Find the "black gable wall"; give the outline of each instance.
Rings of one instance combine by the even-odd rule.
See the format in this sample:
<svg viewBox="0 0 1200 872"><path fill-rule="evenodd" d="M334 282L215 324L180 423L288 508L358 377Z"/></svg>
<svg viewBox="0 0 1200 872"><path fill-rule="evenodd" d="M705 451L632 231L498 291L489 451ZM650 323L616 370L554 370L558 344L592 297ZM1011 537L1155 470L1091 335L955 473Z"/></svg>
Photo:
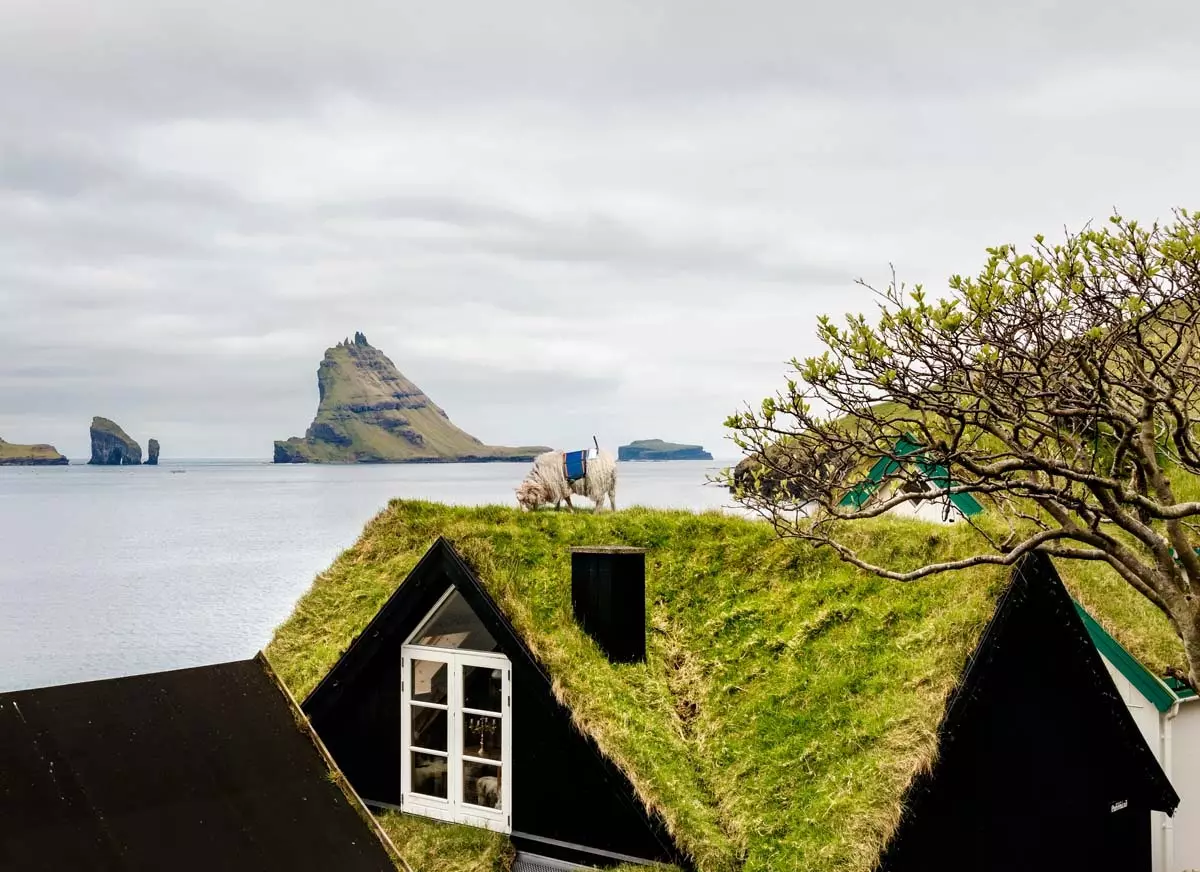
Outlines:
<svg viewBox="0 0 1200 872"><path fill-rule="evenodd" d="M1060 872L1085 869L1089 872L1150 872L1150 809L1172 811L1179 800L1131 719L1048 558L1036 554L1019 566L942 725L938 758L931 772L911 787L904 817L878 867L879 872L1013 872Z"/></svg>
<svg viewBox="0 0 1200 872"><path fill-rule="evenodd" d="M404 641L451 584L459 590L511 661L513 702L512 837L517 847L534 853L601 866L616 864L621 856L689 865L675 848L661 821L645 811L627 778L571 721L569 712L554 698L548 677L482 586L446 541L437 541L302 707L327 748L358 794L370 803L401 806L401 651Z"/></svg>
<svg viewBox="0 0 1200 872"><path fill-rule="evenodd" d="M309 711L311 699L302 706L322 741L355 790L365 801L399 806L401 801L401 682L400 643L396 643L394 658L384 655L376 658L343 687L339 687L338 701L335 707L325 710L315 707Z"/></svg>

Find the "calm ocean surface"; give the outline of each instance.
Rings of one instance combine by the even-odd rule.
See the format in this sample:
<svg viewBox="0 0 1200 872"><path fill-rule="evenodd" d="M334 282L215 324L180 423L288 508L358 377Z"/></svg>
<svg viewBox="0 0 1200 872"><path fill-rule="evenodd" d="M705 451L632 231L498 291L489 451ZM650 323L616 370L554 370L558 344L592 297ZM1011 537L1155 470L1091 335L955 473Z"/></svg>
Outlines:
<svg viewBox="0 0 1200 872"><path fill-rule="evenodd" d="M497 503L516 506L513 491L529 464L380 465L348 466L275 465L268 462L166 461L158 467L0 467L0 691L194 666L248 657L263 647L316 575L355 540L365 523L395 497L422 498L463 505ZM715 462L619 463L617 505L701 509L730 507L729 494L704 480L726 464Z"/></svg>

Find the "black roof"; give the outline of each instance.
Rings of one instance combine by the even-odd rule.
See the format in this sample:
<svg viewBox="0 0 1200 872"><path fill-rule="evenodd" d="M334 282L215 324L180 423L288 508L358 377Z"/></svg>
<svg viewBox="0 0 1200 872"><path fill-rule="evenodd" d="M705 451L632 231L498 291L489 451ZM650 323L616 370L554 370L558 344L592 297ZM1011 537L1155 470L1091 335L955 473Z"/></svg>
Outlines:
<svg viewBox="0 0 1200 872"><path fill-rule="evenodd" d="M332 769L297 708L260 655L252 659L209 666L0 694L0 870L201 870L336 869L340 872L389 872L396 868L365 814L331 776Z"/></svg>

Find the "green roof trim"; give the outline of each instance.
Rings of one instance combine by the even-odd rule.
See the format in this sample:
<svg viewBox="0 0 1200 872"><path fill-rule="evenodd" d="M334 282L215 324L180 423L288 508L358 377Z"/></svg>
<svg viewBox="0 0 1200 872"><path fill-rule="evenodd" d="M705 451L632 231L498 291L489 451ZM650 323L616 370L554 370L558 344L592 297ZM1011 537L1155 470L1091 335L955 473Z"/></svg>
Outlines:
<svg viewBox="0 0 1200 872"><path fill-rule="evenodd" d="M1165 676L1162 680L1175 695L1181 700L1196 697L1197 693L1182 680L1173 676Z"/></svg>
<svg viewBox="0 0 1200 872"><path fill-rule="evenodd" d="M899 464L893 457L882 457L872 467L867 476L867 481L853 488L843 499L840 504L844 506L862 507L886 476L890 475L899 469ZM944 466L929 462L919 457L916 462L922 473L938 487L944 489L954 486L955 482L950 477L948 471ZM983 512L983 506L969 493L951 494L949 498L954 506L966 516L972 516ZM895 455L905 457L921 450L923 446L908 433L895 442Z"/></svg>
<svg viewBox="0 0 1200 872"><path fill-rule="evenodd" d="M1177 692L1164 681L1155 676L1111 636L1104 629L1079 603L1075 601L1075 607L1082 620L1093 643L1100 652L1133 686L1161 712L1167 712L1175 702L1187 696L1195 696L1194 692L1183 693Z"/></svg>

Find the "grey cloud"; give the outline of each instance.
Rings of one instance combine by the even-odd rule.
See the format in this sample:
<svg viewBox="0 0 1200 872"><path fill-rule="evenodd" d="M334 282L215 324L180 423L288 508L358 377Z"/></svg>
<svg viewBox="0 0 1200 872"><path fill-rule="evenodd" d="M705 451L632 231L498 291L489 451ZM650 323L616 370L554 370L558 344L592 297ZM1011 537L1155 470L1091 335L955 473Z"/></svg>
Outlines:
<svg viewBox="0 0 1200 872"><path fill-rule="evenodd" d="M944 0L898 4L845 4L829 7L780 2L604 2L565 4L536 0L501 5L472 2L426 5L368 2L331 5L316 1L256 4L253 12L234 0L189 4L120 0L95 7L72 0L23 0L11 6L0 39L0 68L52 91L72 90L144 111L210 112L218 106L262 112L261 99L277 104L304 100L323 88L383 89L412 98L477 98L501 91L538 95L553 92L598 99L609 93L623 100L662 94L686 98L700 91L726 93L778 87L846 93L957 92L1035 77L1049 65L1077 60L1113 62L1164 43L1186 48L1185 30L1197 22L1195 9L1163 1L1139 4L1136 14L1121 6L1044 3L1028 0L985 9Z"/></svg>
<svg viewBox="0 0 1200 872"><path fill-rule="evenodd" d="M416 358L406 364L407 373L429 372L418 382L429 396L444 409L455 424L488 442L496 444L569 444L574 431L602 425L605 414L620 397L621 379L614 377L594 377L533 371L494 370L461 366L447 367L444 363ZM554 397L563 398L560 402L547 405L547 400Z"/></svg>
<svg viewBox="0 0 1200 872"><path fill-rule="evenodd" d="M723 273L748 277L809 282L844 282L854 277L850 271L819 265L772 266L764 262L763 253L728 244L718 237L655 241L626 223L603 216L589 215L578 221L556 223L544 222L526 232L507 238L479 240L479 248L530 260L599 263L632 273L668 273L695 272L704 274Z"/></svg>
<svg viewBox="0 0 1200 872"><path fill-rule="evenodd" d="M1200 174L1185 146L1200 136L1194 81L1200 76L1200 6L1160 1L1129 9L1081 1L1050 5L1030 0L985 9L952 1L822 7L778 2L442 3L190 2L9 0L0 27L0 437L54 442L78 455L91 414L107 414L179 454L269 457L270 440L302 432L316 404L315 370L324 347L361 328L468 430L490 441L577 444L598 430L618 439L657 435L722 445L724 415L780 386L787 358L812 352L815 315L872 308L853 278L883 281L893 260L904 278L939 288L948 274L978 269L985 246L1102 218L1114 207L1151 220L1200 192Z"/></svg>
<svg viewBox="0 0 1200 872"><path fill-rule="evenodd" d="M57 198L68 198L125 181L131 177L129 173L120 171L111 157L85 144L70 148L63 143L8 140L4 144L4 157L0 165L0 189Z"/></svg>
<svg viewBox="0 0 1200 872"><path fill-rule="evenodd" d="M528 261L605 265L624 273L665 274L692 272L707 274L720 273L778 281L836 284L854 280L852 268L832 263L772 263L771 253L763 248L730 243L714 233L678 238L653 238L648 229L609 215L588 212L552 219L455 197L395 196L384 199L372 199L360 204L343 203L321 210L323 214L352 219L405 219L447 223L461 232L456 236L419 242L425 250L454 254L487 253ZM393 248L403 241L403 229L379 245ZM527 301L540 306L544 299Z"/></svg>

